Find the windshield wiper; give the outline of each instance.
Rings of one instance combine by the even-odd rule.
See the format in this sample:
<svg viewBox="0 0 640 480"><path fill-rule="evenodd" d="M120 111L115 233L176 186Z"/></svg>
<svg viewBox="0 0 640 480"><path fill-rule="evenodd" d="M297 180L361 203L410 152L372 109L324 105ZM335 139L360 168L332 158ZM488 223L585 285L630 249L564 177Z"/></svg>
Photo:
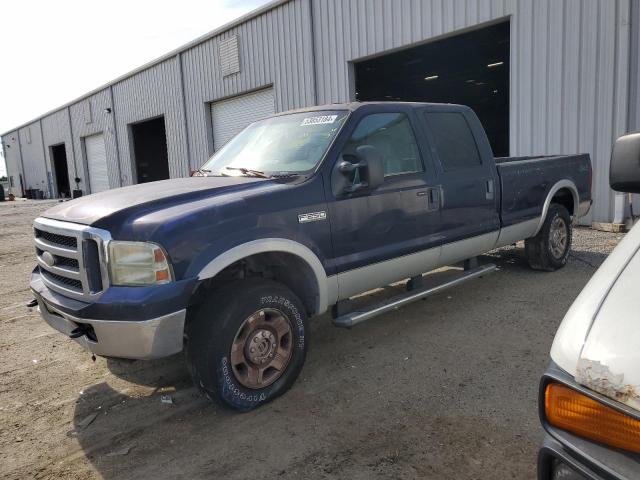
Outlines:
<svg viewBox="0 0 640 480"><path fill-rule="evenodd" d="M230 170L235 170L239 171L243 174L248 176L252 176L262 178L271 178L263 172L256 170L250 169L243 167L232 167L226 166L225 169Z"/></svg>

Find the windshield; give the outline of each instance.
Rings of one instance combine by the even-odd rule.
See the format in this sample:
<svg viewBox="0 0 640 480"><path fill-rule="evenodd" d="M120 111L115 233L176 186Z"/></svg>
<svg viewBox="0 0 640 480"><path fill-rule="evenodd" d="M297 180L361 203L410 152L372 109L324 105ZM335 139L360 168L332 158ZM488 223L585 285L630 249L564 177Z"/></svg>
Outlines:
<svg viewBox="0 0 640 480"><path fill-rule="evenodd" d="M268 118L251 124L219 150L199 170L205 174L238 176L239 175L289 173L302 173L313 169L320 161L348 115L348 111L312 111Z"/></svg>

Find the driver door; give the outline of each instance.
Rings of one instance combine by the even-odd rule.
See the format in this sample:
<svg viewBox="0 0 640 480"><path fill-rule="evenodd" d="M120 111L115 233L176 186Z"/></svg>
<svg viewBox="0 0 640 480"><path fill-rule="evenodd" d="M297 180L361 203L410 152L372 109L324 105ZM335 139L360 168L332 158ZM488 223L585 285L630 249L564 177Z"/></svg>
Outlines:
<svg viewBox="0 0 640 480"><path fill-rule="evenodd" d="M331 192L334 198L329 203L329 217L331 224L334 257L332 263L338 275L339 298L344 299L367 290L432 269L437 263L439 255L439 230L440 222L439 199L439 188L431 181L434 177L426 172L416 132L412 123L412 111L408 109L404 111L385 111L365 114L361 117L343 145L337 163L346 160L357 164L356 149L365 144L374 147L382 157L384 168L384 182L373 190L364 189L351 193ZM357 169L354 173L353 184L360 181Z"/></svg>

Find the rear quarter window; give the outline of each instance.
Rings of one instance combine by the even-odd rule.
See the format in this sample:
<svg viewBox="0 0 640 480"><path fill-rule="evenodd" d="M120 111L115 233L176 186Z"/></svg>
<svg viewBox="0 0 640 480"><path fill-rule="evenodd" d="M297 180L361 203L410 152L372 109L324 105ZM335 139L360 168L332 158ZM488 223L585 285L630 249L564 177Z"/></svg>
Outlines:
<svg viewBox="0 0 640 480"><path fill-rule="evenodd" d="M445 171L453 171L478 167L482 164L480 155L470 127L463 114L455 112L425 112L424 116L432 137L433 145Z"/></svg>

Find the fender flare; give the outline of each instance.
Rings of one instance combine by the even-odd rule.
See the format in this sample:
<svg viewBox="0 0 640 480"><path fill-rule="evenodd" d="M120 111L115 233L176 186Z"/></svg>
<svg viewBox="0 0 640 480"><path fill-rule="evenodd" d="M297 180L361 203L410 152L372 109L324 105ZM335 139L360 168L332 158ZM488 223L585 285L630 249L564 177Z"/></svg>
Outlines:
<svg viewBox="0 0 640 480"><path fill-rule="evenodd" d="M540 218L539 223L532 237L538 234L544 223L553 197L560 189L566 188L571 192L574 204L573 212L569 212L572 217L575 217L578 212L580 205L578 190L574 182L567 179L559 181L552 186L545 200L543 207L542 214Z"/></svg>
<svg viewBox="0 0 640 480"><path fill-rule="evenodd" d="M203 280L211 278L230 265L244 258L260 253L281 252L295 255L305 262L311 269L315 277L317 292L316 309L315 314L321 314L328 309L330 293L337 291L337 281L332 277L336 284L330 291L330 283L323 266L316 254L310 249L304 245L292 240L281 238L265 238L244 243L236 246L214 258L198 273L198 280Z"/></svg>

